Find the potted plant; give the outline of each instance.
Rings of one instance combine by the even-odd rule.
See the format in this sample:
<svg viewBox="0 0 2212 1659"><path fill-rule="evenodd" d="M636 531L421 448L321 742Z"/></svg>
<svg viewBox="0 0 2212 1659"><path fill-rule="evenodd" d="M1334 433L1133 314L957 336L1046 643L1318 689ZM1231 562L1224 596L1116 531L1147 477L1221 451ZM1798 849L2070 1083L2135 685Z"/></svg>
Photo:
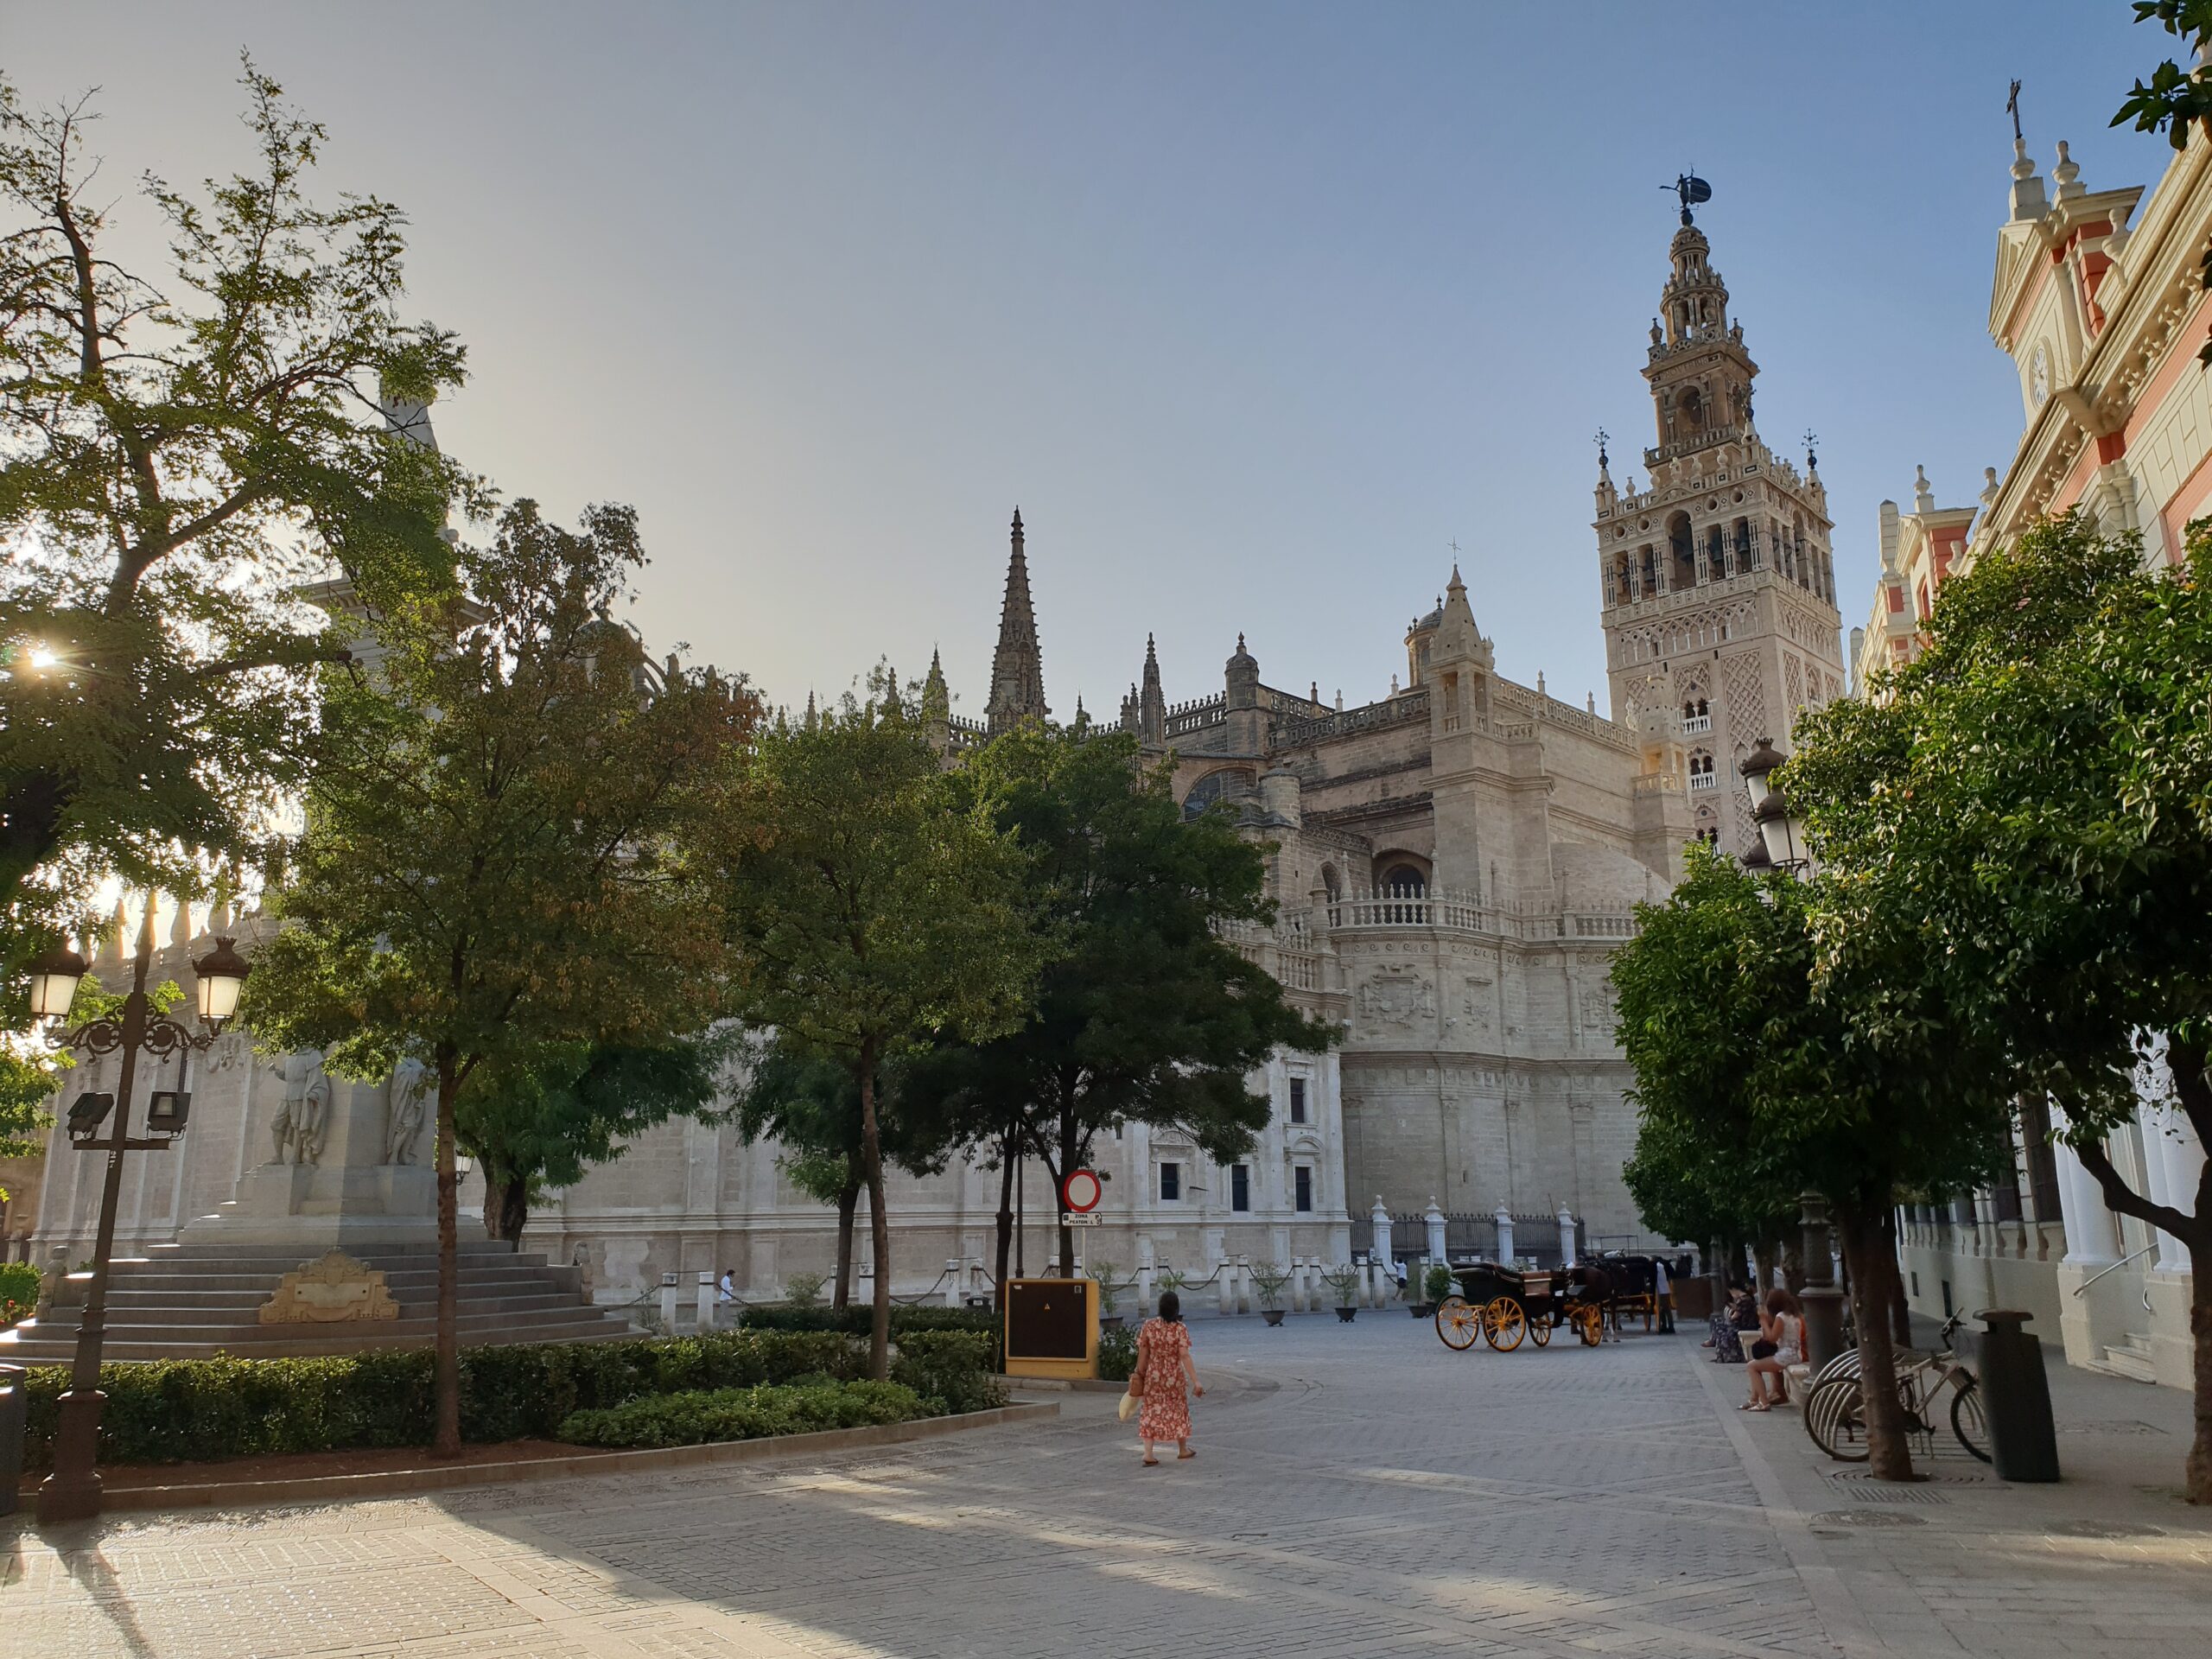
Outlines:
<svg viewBox="0 0 2212 1659"><path fill-rule="evenodd" d="M1425 1318L1432 1316L1436 1306L1456 1292L1458 1287L1456 1274L1448 1265L1441 1262L1432 1262L1425 1271L1422 1281L1422 1303L1415 1310L1416 1316Z"/></svg>
<svg viewBox="0 0 2212 1659"><path fill-rule="evenodd" d="M1357 1309L1356 1299L1359 1283L1358 1271L1348 1263L1344 1263L1323 1274L1323 1279L1337 1297L1336 1311L1340 1322L1350 1323L1355 1319Z"/></svg>
<svg viewBox="0 0 2212 1659"><path fill-rule="evenodd" d="M1263 1318L1269 1327L1281 1326L1285 1312L1281 1306L1281 1293L1288 1283L1290 1274L1279 1263L1269 1262L1253 1266L1250 1274L1261 1300Z"/></svg>
<svg viewBox="0 0 2212 1659"><path fill-rule="evenodd" d="M1089 1269L1098 1287L1098 1300L1101 1317L1099 1322L1102 1332L1122 1329L1125 1319L1116 1312L1120 1291L1129 1286L1116 1283L1116 1266L1110 1262L1098 1262Z"/></svg>

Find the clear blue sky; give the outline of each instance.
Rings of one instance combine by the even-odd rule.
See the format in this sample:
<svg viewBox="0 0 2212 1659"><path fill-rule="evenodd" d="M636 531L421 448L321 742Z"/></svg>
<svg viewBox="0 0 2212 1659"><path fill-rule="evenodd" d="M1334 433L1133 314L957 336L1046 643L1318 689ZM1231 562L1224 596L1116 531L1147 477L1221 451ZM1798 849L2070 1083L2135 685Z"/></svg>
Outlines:
<svg viewBox="0 0 2212 1659"><path fill-rule="evenodd" d="M2166 148L2106 122L2169 38L2132 22L2125 0L1808 5L466 4L118 6L80 0L0 16L0 62L34 100L102 86L100 144L118 190L144 166L190 179L242 160L233 56L245 45L331 133L330 179L396 199L410 213L419 309L470 343L473 384L435 415L442 442L501 485L567 516L591 499L634 503L655 555L633 617L652 641L751 672L780 701L843 687L881 655L916 672L940 645L963 713L981 715L1013 506L1024 512L1051 702L1110 716L1156 630L1171 699L1211 693L1241 629L1270 683L1365 700L1386 690L1407 620L1434 599L1458 540L1473 604L1507 673L1573 699L1604 684L1590 501L1595 428L1613 431L1617 461L1651 440L1640 365L1675 219L1661 186L1693 164L1716 190L1701 219L1758 361L1761 429L1778 448L1819 430L1847 629L1869 602L1877 505L1925 463L1943 505L1967 503L2019 435L2017 382L1985 334L1992 255L2007 181L2006 80L2020 76L2031 152L2047 170L2065 137L2093 188L2157 178Z"/></svg>

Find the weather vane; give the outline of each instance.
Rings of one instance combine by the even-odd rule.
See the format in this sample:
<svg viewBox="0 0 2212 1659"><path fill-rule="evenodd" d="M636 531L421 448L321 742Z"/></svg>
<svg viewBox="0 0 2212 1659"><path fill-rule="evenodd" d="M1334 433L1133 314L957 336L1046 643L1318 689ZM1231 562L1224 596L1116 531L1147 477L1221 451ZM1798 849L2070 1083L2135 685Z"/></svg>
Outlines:
<svg viewBox="0 0 2212 1659"><path fill-rule="evenodd" d="M2018 99L2022 84L2019 79L2011 80L2006 111L2012 118L2017 145L2024 143L2019 115Z"/></svg>
<svg viewBox="0 0 2212 1659"><path fill-rule="evenodd" d="M1818 440L1815 433L1808 428L1803 437L1807 448L1808 471L1817 472L1816 448Z"/></svg>
<svg viewBox="0 0 2212 1659"><path fill-rule="evenodd" d="M1609 459L1607 449L1609 440L1609 435L1601 426L1596 432L1594 439L1599 451L1599 459L1601 469L1608 466Z"/></svg>
<svg viewBox="0 0 2212 1659"><path fill-rule="evenodd" d="M1679 175L1675 184L1661 187L1677 194L1681 203L1681 223L1686 226L1692 225L1694 220L1691 210L1694 206L1708 201L1712 195L1712 188L1708 182L1689 171Z"/></svg>

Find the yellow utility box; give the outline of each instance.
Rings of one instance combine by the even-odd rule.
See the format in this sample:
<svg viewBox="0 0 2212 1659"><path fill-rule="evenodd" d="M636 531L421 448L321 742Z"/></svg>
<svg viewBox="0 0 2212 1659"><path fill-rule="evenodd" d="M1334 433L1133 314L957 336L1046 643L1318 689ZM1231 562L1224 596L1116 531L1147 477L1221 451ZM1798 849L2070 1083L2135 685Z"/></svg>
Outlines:
<svg viewBox="0 0 2212 1659"><path fill-rule="evenodd" d="M1098 1372L1099 1319L1096 1282L1086 1278L1071 1279L1008 1279L1004 1318L1005 1368L1008 1376L1065 1380L1096 1378Z"/></svg>

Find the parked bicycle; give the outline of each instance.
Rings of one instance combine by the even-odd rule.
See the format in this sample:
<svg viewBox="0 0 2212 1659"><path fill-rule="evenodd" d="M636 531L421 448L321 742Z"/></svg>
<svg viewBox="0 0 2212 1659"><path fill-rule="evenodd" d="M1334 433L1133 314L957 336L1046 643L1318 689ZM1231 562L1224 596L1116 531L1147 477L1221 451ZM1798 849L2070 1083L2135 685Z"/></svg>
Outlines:
<svg viewBox="0 0 2212 1659"><path fill-rule="evenodd" d="M1965 1316L1955 1313L1942 1327L1936 1351L1925 1355L1899 1351L1897 1388L1905 1427L1931 1450L1938 1421L1944 1415L1943 1395L1948 1395L1948 1417L1952 1432L1969 1454L1986 1464L1992 1457L1977 1376L1952 1348L1952 1338ZM1858 1352L1855 1349L1837 1357L1812 1380L1802 1414L1808 1436L1829 1456L1841 1461L1866 1461L1870 1454L1865 1424Z"/></svg>

